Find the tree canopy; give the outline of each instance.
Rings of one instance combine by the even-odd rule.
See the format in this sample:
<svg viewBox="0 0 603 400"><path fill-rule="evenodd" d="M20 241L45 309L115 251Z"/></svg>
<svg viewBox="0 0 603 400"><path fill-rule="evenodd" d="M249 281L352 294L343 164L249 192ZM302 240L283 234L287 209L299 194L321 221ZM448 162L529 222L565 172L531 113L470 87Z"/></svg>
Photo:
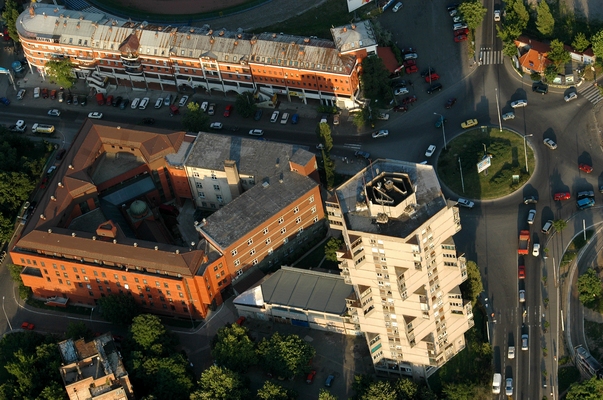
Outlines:
<svg viewBox="0 0 603 400"><path fill-rule="evenodd" d="M61 86L67 89L72 87L76 79L73 75L73 70L74 66L69 58L59 58L57 59L53 59L46 62L45 67L46 72L51 79Z"/></svg>
<svg viewBox="0 0 603 400"><path fill-rule="evenodd" d="M600 30L591 37L590 41L592 45L593 52L597 58L598 59L599 59L603 58L603 29L601 30Z"/></svg>
<svg viewBox="0 0 603 400"><path fill-rule="evenodd" d="M343 240L333 237L331 237L327 242L325 245L325 257L328 261L337 262L337 257L336 252L342 248L343 244Z"/></svg>
<svg viewBox="0 0 603 400"><path fill-rule="evenodd" d="M257 356L255 352L255 346L248 334L248 329L235 323L224 327L219 330L212 340L212 348L211 353L217 365L224 367L237 372L243 373L247 371L249 367L257 363Z"/></svg>
<svg viewBox="0 0 603 400"><path fill-rule="evenodd" d="M548 54L547 53L547 58L555 65L557 69L561 66L571 61L571 57L569 53L565 48L564 45L561 41L555 39L550 42L550 50Z"/></svg>
<svg viewBox="0 0 603 400"><path fill-rule="evenodd" d="M253 93L250 91L246 91L236 96L235 108L236 108L238 113L244 117L247 118L253 115L256 111L257 107Z"/></svg>
<svg viewBox="0 0 603 400"><path fill-rule="evenodd" d="M565 397L566 400L598 400L603 398L603 380L601 380L596 377L592 377L591 379L580 382L573 383L570 387Z"/></svg>
<svg viewBox="0 0 603 400"><path fill-rule="evenodd" d="M20 14L20 8L15 0L5 0L5 6L3 14L2 12L2 17L5 22L10 36L12 40L16 43L20 42L20 41L17 29L17 20Z"/></svg>
<svg viewBox="0 0 603 400"><path fill-rule="evenodd" d="M585 306L589 307L593 306L599 302L603 293L603 287L600 279L594 269L589 268L585 273L581 275L578 279L577 285L579 294L579 299Z"/></svg>
<svg viewBox="0 0 603 400"><path fill-rule="evenodd" d="M133 318L130 332L133 340L137 348L151 354L158 355L169 355L173 348L174 340L172 336L163 325L157 316L148 314L143 314Z"/></svg>
<svg viewBox="0 0 603 400"><path fill-rule="evenodd" d="M263 339L259 344L257 350L261 362L264 368L268 371L279 377L288 379L298 375L306 374L309 370L309 361L315 356L315 349L296 335L281 336L277 331L270 339Z"/></svg>
<svg viewBox="0 0 603 400"><path fill-rule="evenodd" d="M198 382L199 389L194 391L189 398L192 400L245 400L249 399L250 394L243 381L243 378L237 373L228 369L216 366L212 366L201 373L201 376Z"/></svg>
<svg viewBox="0 0 603 400"><path fill-rule="evenodd" d="M482 23L486 14L487 10L482 4L481 1L475 0L461 2L458 9L461 14L466 22L468 28L473 31Z"/></svg>
<svg viewBox="0 0 603 400"><path fill-rule="evenodd" d="M209 116L201 110L200 105L196 102L191 101L187 105L188 110L184 115L182 119L182 123L185 130L190 132L194 132L205 131L209 129Z"/></svg>
<svg viewBox="0 0 603 400"><path fill-rule="evenodd" d="M537 8L537 14L536 25L539 32L545 37L549 37L553 34L555 25L555 21L549 7L547 1L539 1Z"/></svg>
<svg viewBox="0 0 603 400"><path fill-rule="evenodd" d="M296 393L285 388L268 380L264 382L263 387L258 390L256 396L257 400L292 400L297 398Z"/></svg>
<svg viewBox="0 0 603 400"><path fill-rule="evenodd" d="M113 294L99 299L98 302L100 309L101 316L108 321L115 324L123 325L127 325L131 324L134 317L140 314L140 309L133 297L123 294Z"/></svg>
<svg viewBox="0 0 603 400"><path fill-rule="evenodd" d="M578 32L574 38L572 42L572 48L578 52L582 52L587 49L591 42L587 39L585 34L581 32Z"/></svg>
<svg viewBox="0 0 603 400"><path fill-rule="evenodd" d="M387 104L394 98L389 83L389 77L390 73L385 66L381 58L374 56L364 57L362 64L362 69L361 82L364 93L364 97L369 99L383 101Z"/></svg>
<svg viewBox="0 0 603 400"><path fill-rule="evenodd" d="M470 300L474 305L479 295L483 290L483 285L481 275L478 267L476 263L472 261L467 261L467 280L461 284L461 289L463 293L463 297Z"/></svg>

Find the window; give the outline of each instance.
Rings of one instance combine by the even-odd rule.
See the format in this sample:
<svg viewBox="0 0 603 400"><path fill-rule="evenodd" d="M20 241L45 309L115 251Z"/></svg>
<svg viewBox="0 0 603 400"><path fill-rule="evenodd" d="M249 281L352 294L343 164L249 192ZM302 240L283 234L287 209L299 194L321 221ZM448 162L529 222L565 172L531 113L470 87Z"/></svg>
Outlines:
<svg viewBox="0 0 603 400"><path fill-rule="evenodd" d="M288 238L286 238L283 240L283 244L287 244L288 242Z"/></svg>
<svg viewBox="0 0 603 400"><path fill-rule="evenodd" d="M204 192L202 192L198 191L198 197L202 199L206 198L205 197L205 196Z"/></svg>
<svg viewBox="0 0 603 400"><path fill-rule="evenodd" d="M216 198L218 202L222 203L223 201L223 199L221 195L216 195Z"/></svg>
<svg viewBox="0 0 603 400"><path fill-rule="evenodd" d="M257 258L253 260L252 263L253 265L257 265L258 263L258 259Z"/></svg>
<svg viewBox="0 0 603 400"><path fill-rule="evenodd" d="M241 269L240 269L236 271L236 275L239 276L241 276L243 274L243 270Z"/></svg>
<svg viewBox="0 0 603 400"><path fill-rule="evenodd" d="M217 176L213 173L211 175L211 179L213 180L217 180Z"/></svg>
<svg viewBox="0 0 603 400"><path fill-rule="evenodd" d="M201 182L196 182L196 188L201 189L203 188L203 186Z"/></svg>
<svg viewBox="0 0 603 400"><path fill-rule="evenodd" d="M313 206L311 209L311 213L316 213L316 206Z"/></svg>
<svg viewBox="0 0 603 400"><path fill-rule="evenodd" d="M213 185L214 189L214 190L218 191L221 190L219 185Z"/></svg>
<svg viewBox="0 0 603 400"><path fill-rule="evenodd" d="M253 240L254 239L250 238L247 243L249 244L247 245L252 245L253 244Z"/></svg>
<svg viewBox="0 0 603 400"><path fill-rule="evenodd" d="M238 253L238 251L239 250L235 249L231 251L231 254L233 257L237 255Z"/></svg>
<svg viewBox="0 0 603 400"><path fill-rule="evenodd" d="M313 222L316 223L320 220L319 219L316 215L313 219Z"/></svg>

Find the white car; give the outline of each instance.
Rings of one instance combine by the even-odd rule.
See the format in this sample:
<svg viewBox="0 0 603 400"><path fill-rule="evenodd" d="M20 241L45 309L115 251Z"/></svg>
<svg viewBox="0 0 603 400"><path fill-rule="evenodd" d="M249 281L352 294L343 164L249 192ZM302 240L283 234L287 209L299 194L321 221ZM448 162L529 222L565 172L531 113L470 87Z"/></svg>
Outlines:
<svg viewBox="0 0 603 400"><path fill-rule="evenodd" d="M532 254L534 257L538 257L539 255L540 244L538 243L534 243L533 245L533 249Z"/></svg>
<svg viewBox="0 0 603 400"><path fill-rule="evenodd" d="M515 357L515 347L513 346L509 346L508 351L508 359L514 359Z"/></svg>
<svg viewBox="0 0 603 400"><path fill-rule="evenodd" d="M394 12L398 12L399 10L399 9L403 8L403 4L400 2L399 2L393 7L392 11Z"/></svg>
<svg viewBox="0 0 603 400"><path fill-rule="evenodd" d="M506 121L507 120L511 120L515 118L515 116L514 112L509 112L502 115L502 119Z"/></svg>
<svg viewBox="0 0 603 400"><path fill-rule="evenodd" d="M186 94L185 96L184 96L180 99L179 104L180 107L184 107L186 104L189 98Z"/></svg>
<svg viewBox="0 0 603 400"><path fill-rule="evenodd" d="M516 101L515 101L510 104L512 108L515 108L526 107L528 103L527 104L527 100L518 100Z"/></svg>
<svg viewBox="0 0 603 400"><path fill-rule="evenodd" d="M372 134L372 138L377 138L384 137L388 136L388 130L380 130L376 132L373 132Z"/></svg>
<svg viewBox="0 0 603 400"><path fill-rule="evenodd" d="M48 111L48 115L50 116L54 116L59 117L61 113L60 112L58 109L52 109Z"/></svg>
<svg viewBox="0 0 603 400"><path fill-rule="evenodd" d="M93 119L102 119L103 115L101 112L92 112L88 114L88 118Z"/></svg>
<svg viewBox="0 0 603 400"><path fill-rule="evenodd" d="M264 133L264 131L260 129L253 129L249 131L249 135L260 136L262 136Z"/></svg>
<svg viewBox="0 0 603 400"><path fill-rule="evenodd" d="M513 380L512 378L508 378L506 379L505 392L506 396L512 396L513 394Z"/></svg>
<svg viewBox="0 0 603 400"><path fill-rule="evenodd" d="M405 87L398 87L400 88L396 88L394 92L394 95L399 95L408 94L409 92L409 90Z"/></svg>
<svg viewBox="0 0 603 400"><path fill-rule="evenodd" d="M501 14L500 10L494 10L494 20L495 22L499 22L501 19Z"/></svg>
<svg viewBox="0 0 603 400"><path fill-rule="evenodd" d="M519 290L519 302L521 303L525 302L525 290Z"/></svg>
<svg viewBox="0 0 603 400"><path fill-rule="evenodd" d="M474 206L474 202L468 200L463 198L459 198L457 201L457 204L464 207L469 208L473 208Z"/></svg>
<svg viewBox="0 0 603 400"><path fill-rule="evenodd" d="M139 109L142 110L146 109L150 101L151 100L147 97L146 97L142 99L139 106Z"/></svg>
<svg viewBox="0 0 603 400"><path fill-rule="evenodd" d="M210 128L213 129L219 130L223 128L223 124L219 122L214 122L210 124Z"/></svg>
<svg viewBox="0 0 603 400"><path fill-rule="evenodd" d="M325 148L324 145L325 144L317 144L316 147L317 148L315 149L322 150Z"/></svg>
<svg viewBox="0 0 603 400"><path fill-rule="evenodd" d="M434 153L436 149L436 146L434 145L430 145L425 153L426 158L427 157L431 157Z"/></svg>
<svg viewBox="0 0 603 400"><path fill-rule="evenodd" d="M564 97L565 102L569 102L569 101L577 99L578 96L576 92L572 92L565 96Z"/></svg>
<svg viewBox="0 0 603 400"><path fill-rule="evenodd" d="M208 108L209 104L207 101L201 103L200 107L203 112L206 112Z"/></svg>
<svg viewBox="0 0 603 400"><path fill-rule="evenodd" d="M273 123L277 122L279 117L280 113L279 111L274 111L272 114L270 121Z"/></svg>
<svg viewBox="0 0 603 400"><path fill-rule="evenodd" d="M156 102L154 107L157 109L161 108L163 104L164 99L161 97L159 98L158 98Z"/></svg>
<svg viewBox="0 0 603 400"><path fill-rule="evenodd" d="M140 103L140 98L134 98L131 104L131 109L135 109L138 108L138 107Z"/></svg>
<svg viewBox="0 0 603 400"><path fill-rule="evenodd" d="M548 138L547 138L543 140L543 143L552 150L554 150L557 148L557 144L552 140Z"/></svg>
<svg viewBox="0 0 603 400"><path fill-rule="evenodd" d="M527 220L528 224L532 225L534 222L536 215L536 211L537 210L533 209L531 211L530 209Z"/></svg>
<svg viewBox="0 0 603 400"><path fill-rule="evenodd" d="M454 24L453 25L453 30L455 30L464 29L468 27L466 23L456 23Z"/></svg>

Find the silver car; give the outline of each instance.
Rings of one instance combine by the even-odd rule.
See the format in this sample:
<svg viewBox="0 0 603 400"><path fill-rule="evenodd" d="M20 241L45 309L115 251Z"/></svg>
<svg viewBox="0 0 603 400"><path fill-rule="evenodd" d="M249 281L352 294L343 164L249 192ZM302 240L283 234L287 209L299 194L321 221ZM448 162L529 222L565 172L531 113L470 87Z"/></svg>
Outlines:
<svg viewBox="0 0 603 400"><path fill-rule="evenodd" d="M518 100L516 101L515 101L510 104L512 108L515 108L526 107L528 103L527 104L527 100Z"/></svg>
<svg viewBox="0 0 603 400"><path fill-rule="evenodd" d="M528 215L527 222L529 225L533 224L536 216L536 211L537 210L533 209L531 210L530 210Z"/></svg>
<svg viewBox="0 0 603 400"><path fill-rule="evenodd" d="M507 378L506 380L505 391L505 395L508 396L512 396L513 394L513 379L511 378Z"/></svg>
<svg viewBox="0 0 603 400"><path fill-rule="evenodd" d="M547 138L543 140L543 143L552 150L554 150L557 148L557 144L552 140Z"/></svg>
<svg viewBox="0 0 603 400"><path fill-rule="evenodd" d="M515 116L514 112L509 112L502 115L502 119L506 121L507 120L511 120L515 118Z"/></svg>
<svg viewBox="0 0 603 400"><path fill-rule="evenodd" d="M467 200L468 199L459 198L457 202L458 205L468 208L473 208L474 206L474 202Z"/></svg>

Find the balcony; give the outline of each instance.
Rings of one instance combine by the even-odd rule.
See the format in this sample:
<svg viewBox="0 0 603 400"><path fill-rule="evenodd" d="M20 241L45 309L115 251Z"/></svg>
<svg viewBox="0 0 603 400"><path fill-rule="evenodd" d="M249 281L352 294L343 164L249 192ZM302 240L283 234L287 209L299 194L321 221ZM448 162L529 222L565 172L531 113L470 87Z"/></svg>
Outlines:
<svg viewBox="0 0 603 400"><path fill-rule="evenodd" d="M141 66L137 68L131 67L127 67L125 68L125 72L130 75L142 75L143 72L142 67L143 66Z"/></svg>
<svg viewBox="0 0 603 400"><path fill-rule="evenodd" d="M133 53L125 54L127 53L122 53L120 56L122 61L137 61L139 60L139 56L138 53Z"/></svg>

